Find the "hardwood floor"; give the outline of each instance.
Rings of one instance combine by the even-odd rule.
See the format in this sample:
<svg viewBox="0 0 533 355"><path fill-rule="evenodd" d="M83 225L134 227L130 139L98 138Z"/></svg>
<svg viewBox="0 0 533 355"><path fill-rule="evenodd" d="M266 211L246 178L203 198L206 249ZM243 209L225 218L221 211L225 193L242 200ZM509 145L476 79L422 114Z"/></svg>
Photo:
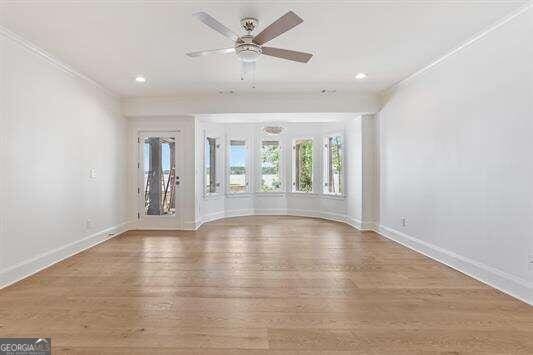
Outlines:
<svg viewBox="0 0 533 355"><path fill-rule="evenodd" d="M447 267L370 232L362 233L344 224L318 219L267 216L234 218L208 223L195 232L131 231L79 254L0 291L0 337L52 337L53 353L136 353L202 354L229 353L256 354L271 353L282 354L311 353L329 350L335 353L403 354L440 352L461 353L533 353L533 308Z"/></svg>

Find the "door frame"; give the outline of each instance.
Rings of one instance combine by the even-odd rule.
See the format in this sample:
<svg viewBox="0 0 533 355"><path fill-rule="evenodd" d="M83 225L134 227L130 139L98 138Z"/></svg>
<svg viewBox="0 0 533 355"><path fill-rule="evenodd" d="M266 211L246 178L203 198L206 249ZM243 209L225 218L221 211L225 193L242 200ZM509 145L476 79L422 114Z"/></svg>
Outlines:
<svg viewBox="0 0 533 355"><path fill-rule="evenodd" d="M183 210L182 206L183 172L184 167L183 162L183 148L181 136L181 130L144 130L137 130L137 220L139 229L183 229ZM176 180L181 182L176 186L175 199L175 214L172 216L153 216L145 215L144 209L145 197L144 174L144 165L143 142L146 137L170 137L175 139L175 168Z"/></svg>

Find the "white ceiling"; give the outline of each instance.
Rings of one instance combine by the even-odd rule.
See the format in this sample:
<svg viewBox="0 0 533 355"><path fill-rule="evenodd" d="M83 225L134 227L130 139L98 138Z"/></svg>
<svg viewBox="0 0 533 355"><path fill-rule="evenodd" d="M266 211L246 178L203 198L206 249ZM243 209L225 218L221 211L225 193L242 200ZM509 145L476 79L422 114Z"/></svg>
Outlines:
<svg viewBox="0 0 533 355"><path fill-rule="evenodd" d="M333 89L339 92L378 92L383 90L428 64L477 32L483 29L523 4L526 0L412 1L170 1L157 0L58 1L0 0L0 24L27 39L69 65L121 96L164 96L216 92L220 90L267 92L303 92ZM307 65L263 56L257 64L255 89L240 81L240 66L234 54L193 58L186 57L184 52L233 46L231 41L210 29L191 16L195 11L206 11L235 31L239 31L239 19L244 16L254 16L260 20L259 31L289 10L294 10L305 22L270 42L270 46L311 52L316 54ZM135 83L133 79L137 73L149 78L146 84ZM370 77L361 83L353 78L359 72L366 72Z"/></svg>

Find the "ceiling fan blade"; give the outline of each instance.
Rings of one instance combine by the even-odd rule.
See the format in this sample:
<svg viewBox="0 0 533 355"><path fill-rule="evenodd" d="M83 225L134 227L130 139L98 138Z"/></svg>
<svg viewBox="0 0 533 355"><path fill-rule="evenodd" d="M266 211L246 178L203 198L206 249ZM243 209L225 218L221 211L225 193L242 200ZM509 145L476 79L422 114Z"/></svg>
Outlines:
<svg viewBox="0 0 533 355"><path fill-rule="evenodd" d="M187 53L187 56L192 57L198 57L213 54L224 54L233 53L235 52L235 48L222 48L224 49L207 50Z"/></svg>
<svg viewBox="0 0 533 355"><path fill-rule="evenodd" d="M259 45L261 45L275 38L294 27L303 22L301 18L293 12L289 11L266 28L256 36L254 37L253 42Z"/></svg>
<svg viewBox="0 0 533 355"><path fill-rule="evenodd" d="M214 30L231 39L235 42L239 41L239 36L232 31L217 20L208 14L204 12L198 12L196 13L192 14L202 22Z"/></svg>
<svg viewBox="0 0 533 355"><path fill-rule="evenodd" d="M313 54L302 52L283 49L271 47L262 47L262 54L263 54L275 57L289 60L303 63L307 63L311 58Z"/></svg>

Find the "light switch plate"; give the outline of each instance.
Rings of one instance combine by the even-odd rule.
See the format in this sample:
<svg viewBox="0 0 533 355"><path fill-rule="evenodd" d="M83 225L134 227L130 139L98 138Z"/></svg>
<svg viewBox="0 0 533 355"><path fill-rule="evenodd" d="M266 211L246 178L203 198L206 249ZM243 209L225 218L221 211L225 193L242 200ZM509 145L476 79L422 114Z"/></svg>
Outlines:
<svg viewBox="0 0 533 355"><path fill-rule="evenodd" d="M96 170L95 168L91 168L90 171L89 177L92 179L96 179Z"/></svg>

